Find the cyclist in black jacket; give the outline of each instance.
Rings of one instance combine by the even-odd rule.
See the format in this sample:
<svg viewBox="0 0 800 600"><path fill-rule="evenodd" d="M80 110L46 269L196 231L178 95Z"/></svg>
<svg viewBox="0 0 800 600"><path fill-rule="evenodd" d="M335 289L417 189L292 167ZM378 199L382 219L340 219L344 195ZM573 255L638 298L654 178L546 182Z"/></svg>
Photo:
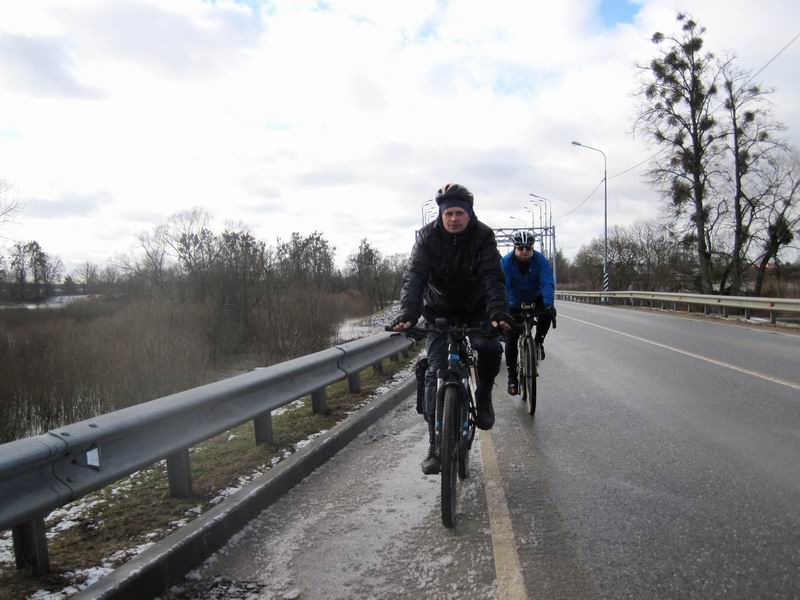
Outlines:
<svg viewBox="0 0 800 600"><path fill-rule="evenodd" d="M438 316L480 327L487 320L504 331L509 330L512 319L507 313L503 272L493 230L477 219L473 209L473 195L466 187L456 184L448 184L437 191L436 200L439 207L439 218L418 231L401 292L401 315L391 324L397 332L412 327L422 315L431 324ZM478 352L476 402L478 428L490 429L495 422L491 391L501 363L502 347L497 337L472 336L471 343ZM429 451L421 466L424 473L433 474L440 472L435 423L436 372L447 366L446 336L431 334L427 338L428 369L425 376L425 417L429 427Z"/></svg>

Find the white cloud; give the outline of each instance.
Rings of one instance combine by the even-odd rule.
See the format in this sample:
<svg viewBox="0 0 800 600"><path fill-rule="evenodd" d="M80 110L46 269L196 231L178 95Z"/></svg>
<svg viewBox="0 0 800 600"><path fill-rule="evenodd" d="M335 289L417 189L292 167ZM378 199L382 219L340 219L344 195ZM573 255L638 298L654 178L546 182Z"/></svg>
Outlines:
<svg viewBox="0 0 800 600"><path fill-rule="evenodd" d="M543 3L496 2L419 0L403 3L363 0L236 2L129 0L44 1L0 4L0 177L11 181L33 208L2 235L35 240L70 264L88 259L102 262L129 247L136 235L176 211L202 205L218 219L247 222L265 240L321 229L332 241L342 262L365 236L387 253L409 251L422 204L445 181L459 180L475 191L477 214L491 225L509 227L530 216L522 208L530 191L551 198L556 218L572 210L602 180L602 155L569 145L574 138L605 151L611 176L648 157L646 144L630 135L635 107L635 62L646 62L656 50L649 40L654 31L676 31L674 3L644 0L634 22L604 28L596 0ZM692 13L707 29L707 46L714 51L735 51L741 67L758 70L795 35L800 9L788 0L758 2L692 1ZM779 89L773 96L776 116L790 127L788 134L797 144L800 127L800 88L795 75L800 49L798 41L756 78ZM609 223L622 225L657 213L658 199L636 170L608 180ZM560 242L568 255L602 231L602 186L581 208L555 221ZM63 221L43 218L41 209L63 207Z"/></svg>

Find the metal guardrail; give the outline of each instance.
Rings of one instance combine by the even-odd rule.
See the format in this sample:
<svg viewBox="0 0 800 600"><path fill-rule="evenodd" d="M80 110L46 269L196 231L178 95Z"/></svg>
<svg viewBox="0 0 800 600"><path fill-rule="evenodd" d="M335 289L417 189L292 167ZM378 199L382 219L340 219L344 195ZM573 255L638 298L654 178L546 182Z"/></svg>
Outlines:
<svg viewBox="0 0 800 600"><path fill-rule="evenodd" d="M44 434L0 445L0 530L13 529L15 559L19 568L31 567L34 573L47 573L49 568L44 518L53 510L165 458L172 495L191 496L189 448L249 420L254 419L257 444L272 440L271 411L310 394L314 412L325 412L325 387L347 377L351 391L360 391L359 372L385 358L407 352L412 342L402 334L380 333L375 335L234 377L181 392L56 429Z"/></svg>
<svg viewBox="0 0 800 600"><path fill-rule="evenodd" d="M675 311L678 304L687 304L687 310L691 310L691 306L701 306L707 314L712 306L721 308L723 316L728 316L728 308L744 309L745 318L750 318L753 310L765 311L769 313L769 318L772 323L776 323L776 313L800 313L800 299L712 295L658 292L626 291L605 292L601 291L556 291L556 297L563 300L580 301L601 301L605 299L612 302L620 303L629 301L632 306L638 299L643 306L646 300L652 306L659 301L662 309L666 303L672 303Z"/></svg>

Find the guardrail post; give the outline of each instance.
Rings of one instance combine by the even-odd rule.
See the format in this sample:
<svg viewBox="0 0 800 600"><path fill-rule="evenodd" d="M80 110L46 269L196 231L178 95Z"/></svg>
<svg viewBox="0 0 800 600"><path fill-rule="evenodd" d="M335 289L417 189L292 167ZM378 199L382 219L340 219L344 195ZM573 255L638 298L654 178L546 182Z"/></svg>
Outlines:
<svg viewBox="0 0 800 600"><path fill-rule="evenodd" d="M745 308L744 311L744 315L746 320L750 320L751 318L751 309L747 308Z"/></svg>
<svg viewBox="0 0 800 600"><path fill-rule="evenodd" d="M46 535L45 519L40 517L13 527L12 531L14 552L17 569L30 568L34 576L44 575L50 572L50 566Z"/></svg>
<svg viewBox="0 0 800 600"><path fill-rule="evenodd" d="M169 486L170 495L174 497L190 498L192 494L192 482L190 464L190 460L188 448L184 448L171 454L166 457Z"/></svg>
<svg viewBox="0 0 800 600"><path fill-rule="evenodd" d="M728 318L728 308L725 306L723 306L722 309L722 314L723 318Z"/></svg>
<svg viewBox="0 0 800 600"><path fill-rule="evenodd" d="M776 317L775 312L774 310L770 310L769 313L769 319L771 324L775 324L776 322Z"/></svg>
<svg viewBox="0 0 800 600"><path fill-rule="evenodd" d="M361 384L360 373L356 372L349 375L348 379L349 392L354 393L360 392L362 388Z"/></svg>
<svg viewBox="0 0 800 600"><path fill-rule="evenodd" d="M256 445L260 445L272 443L274 438L273 435L272 420L271 411L267 411L257 416L254 419L255 441Z"/></svg>
<svg viewBox="0 0 800 600"><path fill-rule="evenodd" d="M328 411L326 397L326 388L322 388L313 392L312 393L312 414L327 414Z"/></svg>
<svg viewBox="0 0 800 600"><path fill-rule="evenodd" d="M377 362L373 364L373 369L376 374L383 374L384 372L383 365L381 361Z"/></svg>

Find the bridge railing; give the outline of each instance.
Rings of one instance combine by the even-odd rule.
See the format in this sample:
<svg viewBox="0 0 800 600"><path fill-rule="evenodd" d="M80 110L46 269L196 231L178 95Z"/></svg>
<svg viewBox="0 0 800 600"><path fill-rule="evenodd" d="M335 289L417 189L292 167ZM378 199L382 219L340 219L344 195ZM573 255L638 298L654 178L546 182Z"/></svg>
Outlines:
<svg viewBox="0 0 800 600"><path fill-rule="evenodd" d="M560 290L555 294L558 299L582 302L595 302L624 303L634 305L638 301L642 307L646 301L650 307L659 306L663 308L671 304L674 311L685 305L688 312L694 307L702 307L704 313L709 313L713 309L728 317L729 309L743 310L745 318L751 318L752 311L763 311L768 314L769 322L776 323L776 313L800 313L800 299L713 295L679 293L634 291L566 291Z"/></svg>
<svg viewBox="0 0 800 600"><path fill-rule="evenodd" d="M189 448L252 419L255 427L255 443L260 444L272 441L272 411L298 399L311 395L313 412L326 412L325 388L346 378L351 392L361 391L360 370L379 365L382 359L407 354L412 342L401 334L381 333L281 363L58 428L47 433L0 445L0 530L12 530L17 568L30 567L36 575L49 572L49 559L45 534L45 518L53 510L166 458L170 493L175 496L188 497L192 492Z"/></svg>

